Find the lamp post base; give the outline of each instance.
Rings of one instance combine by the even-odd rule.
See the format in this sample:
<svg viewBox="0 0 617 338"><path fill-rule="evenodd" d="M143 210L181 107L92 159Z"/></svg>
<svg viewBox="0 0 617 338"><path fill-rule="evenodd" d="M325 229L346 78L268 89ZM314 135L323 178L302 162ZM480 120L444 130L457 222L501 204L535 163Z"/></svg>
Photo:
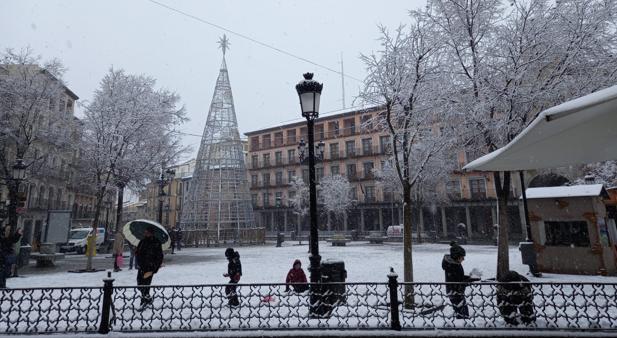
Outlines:
<svg viewBox="0 0 617 338"><path fill-rule="evenodd" d="M309 257L310 265L309 269L310 273L310 280L311 284L310 291L309 317L314 318L321 318L323 315L322 297L321 276L321 256L311 254Z"/></svg>

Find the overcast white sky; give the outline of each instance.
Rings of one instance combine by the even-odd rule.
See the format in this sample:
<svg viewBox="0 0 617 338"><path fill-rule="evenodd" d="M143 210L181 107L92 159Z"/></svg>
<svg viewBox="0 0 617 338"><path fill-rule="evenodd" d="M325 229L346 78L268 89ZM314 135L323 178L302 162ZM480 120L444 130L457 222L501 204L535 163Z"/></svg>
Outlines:
<svg viewBox="0 0 617 338"><path fill-rule="evenodd" d="M82 102L90 99L101 78L111 66L124 69L130 73L143 73L157 78L159 86L174 90L181 96L190 120L182 129L187 133L202 134L222 56L216 42L224 31L167 9L147 0L64 1L56 0L0 0L0 49L29 47L46 59L57 57L67 66L66 81ZM340 70L340 56L343 52L345 74L362 79L366 73L358 55L379 49L377 24L383 24L392 28L408 21L408 10L423 5L426 0L402 0L270 1L185 1L155 0L169 6L331 68ZM299 114L299 105L294 86L308 70L315 73L315 79L324 83L321 112L342 109L341 80L339 75L274 51L226 32L232 45L226 56L240 130L242 133L297 118ZM358 81L346 78L346 107L350 106L361 85ZM184 140L198 151L199 137L186 136Z"/></svg>

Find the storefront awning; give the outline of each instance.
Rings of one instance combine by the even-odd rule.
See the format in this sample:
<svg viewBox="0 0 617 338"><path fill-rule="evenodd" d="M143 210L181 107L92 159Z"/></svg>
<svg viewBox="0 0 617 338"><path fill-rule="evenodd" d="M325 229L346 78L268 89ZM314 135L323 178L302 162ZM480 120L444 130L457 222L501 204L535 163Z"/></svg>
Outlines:
<svg viewBox="0 0 617 338"><path fill-rule="evenodd" d="M479 158L466 165L464 170L491 171L512 171L551 168L617 159L617 85L596 92L561 104L541 112L535 120L507 145L493 152Z"/></svg>

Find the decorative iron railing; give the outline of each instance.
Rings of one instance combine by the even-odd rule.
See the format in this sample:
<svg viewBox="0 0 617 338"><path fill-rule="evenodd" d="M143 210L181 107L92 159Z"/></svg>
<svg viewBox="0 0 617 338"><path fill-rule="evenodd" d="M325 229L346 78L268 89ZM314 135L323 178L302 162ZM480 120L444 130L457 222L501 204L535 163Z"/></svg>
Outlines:
<svg viewBox="0 0 617 338"><path fill-rule="evenodd" d="M310 286L311 290L297 293L284 284L238 284L236 288L239 304L230 306L228 285L174 285L149 287L152 304L140 306L142 286L114 286L111 278L105 279L103 287L25 289L0 289L0 334L86 332L208 331L221 330L348 329L389 329L398 330L435 329L515 330L520 329L585 331L590 330L617 330L617 284L601 283L512 283L479 282L470 284L422 283L398 283L396 275L390 275L388 283L327 283ZM459 290L464 289L464 294L445 290L452 287ZM453 306L466 313L457 316ZM311 304L311 298L319 300Z"/></svg>

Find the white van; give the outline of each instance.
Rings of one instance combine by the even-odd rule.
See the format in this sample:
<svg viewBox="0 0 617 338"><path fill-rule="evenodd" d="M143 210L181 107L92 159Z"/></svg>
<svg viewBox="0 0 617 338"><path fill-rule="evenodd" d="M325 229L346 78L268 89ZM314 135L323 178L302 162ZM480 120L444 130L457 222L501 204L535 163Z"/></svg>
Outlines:
<svg viewBox="0 0 617 338"><path fill-rule="evenodd" d="M70 231L69 236L68 242L60 247L60 252L75 252L78 254L82 254L86 251L87 239L88 235L92 233L92 228L80 228L78 229L74 229ZM97 228L97 234L96 241L97 249L104 242L105 236L105 228Z"/></svg>
<svg viewBox="0 0 617 338"><path fill-rule="evenodd" d="M404 227L401 225L393 225L388 227L386 231L387 237L390 239L402 239L403 237Z"/></svg>

